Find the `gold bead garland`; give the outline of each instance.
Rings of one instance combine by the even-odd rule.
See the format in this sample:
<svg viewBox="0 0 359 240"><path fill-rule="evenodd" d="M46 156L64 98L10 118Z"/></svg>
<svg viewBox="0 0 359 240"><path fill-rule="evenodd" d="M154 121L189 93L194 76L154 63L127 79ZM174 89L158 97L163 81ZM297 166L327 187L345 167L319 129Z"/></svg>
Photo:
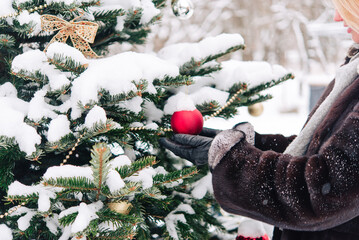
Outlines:
<svg viewBox="0 0 359 240"><path fill-rule="evenodd" d="M146 129L146 127L132 127L128 130L133 131L147 130ZM159 128L159 131L169 132L173 130L169 128Z"/></svg>
<svg viewBox="0 0 359 240"><path fill-rule="evenodd" d="M5 213L1 215L0 214L0 219L1 219L8 216L9 215L16 211L27 203L24 202L20 204L10 209L10 210Z"/></svg>
<svg viewBox="0 0 359 240"><path fill-rule="evenodd" d="M136 131L143 130L147 129L144 127L132 127L128 130L132 131Z"/></svg>
<svg viewBox="0 0 359 240"><path fill-rule="evenodd" d="M159 129L165 132L169 132L174 131L172 129L168 128L161 128Z"/></svg>
<svg viewBox="0 0 359 240"><path fill-rule="evenodd" d="M40 10L41 10L48 7L48 5L46 4L42 5L40 5L33 8L28 9L26 10L30 13ZM20 11L18 12L9 14L1 16L0 15L0 20L3 19L10 17L15 17L19 15L21 15L19 14L23 12L24 11Z"/></svg>
<svg viewBox="0 0 359 240"><path fill-rule="evenodd" d="M84 137L85 133L84 133L82 134L81 134L79 138L77 140L75 144L66 156L60 165L60 166L64 166L62 165L66 164L70 157L73 153L79 144L83 137Z"/></svg>
<svg viewBox="0 0 359 240"><path fill-rule="evenodd" d="M206 116L204 119L205 121L210 119L211 118L218 116L222 111L233 103L237 97L243 90L241 89L239 90L228 100L224 106L223 106L214 113L209 116Z"/></svg>

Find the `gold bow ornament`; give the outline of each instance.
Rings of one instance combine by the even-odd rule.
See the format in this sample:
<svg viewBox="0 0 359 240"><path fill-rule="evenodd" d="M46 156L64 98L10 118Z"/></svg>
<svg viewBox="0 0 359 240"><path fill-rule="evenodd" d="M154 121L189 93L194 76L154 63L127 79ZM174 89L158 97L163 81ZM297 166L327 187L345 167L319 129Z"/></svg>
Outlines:
<svg viewBox="0 0 359 240"><path fill-rule="evenodd" d="M81 51L84 55L88 57L97 58L98 56L90 47L89 43L93 43L95 38L98 27L98 24L96 23L85 21L73 22L77 19L83 15L81 15L75 18L69 22L53 15L45 15L47 14L41 16L41 27L43 31L51 32L60 30L52 39L46 47L44 51L46 51L50 44L54 42L61 42L66 43L69 36L71 40L74 47Z"/></svg>

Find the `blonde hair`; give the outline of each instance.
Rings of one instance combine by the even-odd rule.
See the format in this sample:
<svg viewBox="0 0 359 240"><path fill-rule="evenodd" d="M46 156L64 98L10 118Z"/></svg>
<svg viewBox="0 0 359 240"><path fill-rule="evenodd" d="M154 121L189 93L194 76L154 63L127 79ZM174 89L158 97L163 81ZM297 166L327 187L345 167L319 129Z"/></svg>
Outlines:
<svg viewBox="0 0 359 240"><path fill-rule="evenodd" d="M354 31L359 33L359 0L332 0L335 6L335 7L348 26L352 28Z"/></svg>

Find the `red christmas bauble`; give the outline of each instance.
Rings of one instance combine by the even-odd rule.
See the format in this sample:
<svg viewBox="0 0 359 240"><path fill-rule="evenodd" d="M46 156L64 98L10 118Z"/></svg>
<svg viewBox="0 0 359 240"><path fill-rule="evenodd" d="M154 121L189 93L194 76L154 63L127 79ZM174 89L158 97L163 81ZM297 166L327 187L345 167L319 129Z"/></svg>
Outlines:
<svg viewBox="0 0 359 240"><path fill-rule="evenodd" d="M245 237L241 236L237 236L236 240L269 240L269 238L267 234L266 234L261 237L257 238Z"/></svg>
<svg viewBox="0 0 359 240"><path fill-rule="evenodd" d="M203 117L201 113L196 109L192 111L178 111L173 114L171 118L171 125L172 129L175 133L188 134L194 135L198 134L202 131L203 127Z"/></svg>

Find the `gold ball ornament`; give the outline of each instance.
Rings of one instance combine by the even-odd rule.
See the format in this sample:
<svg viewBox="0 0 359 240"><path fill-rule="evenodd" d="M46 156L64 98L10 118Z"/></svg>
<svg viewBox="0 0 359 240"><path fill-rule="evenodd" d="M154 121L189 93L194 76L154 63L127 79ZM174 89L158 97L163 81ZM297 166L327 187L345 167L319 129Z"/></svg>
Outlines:
<svg viewBox="0 0 359 240"><path fill-rule="evenodd" d="M261 103L258 103L248 106L248 111L251 116L257 117L261 115L263 113L264 109L263 104Z"/></svg>
<svg viewBox="0 0 359 240"><path fill-rule="evenodd" d="M120 202L114 202L108 203L108 205L109 209L115 212L122 214L128 215L133 206L132 204L126 201L122 201Z"/></svg>

